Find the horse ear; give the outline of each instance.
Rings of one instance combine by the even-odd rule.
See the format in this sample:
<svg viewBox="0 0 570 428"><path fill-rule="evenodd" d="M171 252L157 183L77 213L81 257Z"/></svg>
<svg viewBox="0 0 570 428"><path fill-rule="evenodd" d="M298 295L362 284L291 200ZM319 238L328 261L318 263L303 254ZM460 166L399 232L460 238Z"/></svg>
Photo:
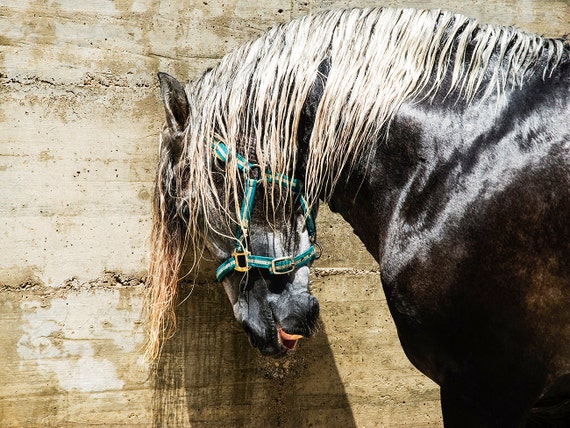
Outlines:
<svg viewBox="0 0 570 428"><path fill-rule="evenodd" d="M187 96L183 86L177 79L165 73L160 72L158 75L159 82L166 113L167 124L171 132L174 134L183 132L187 124L189 113L189 105Z"/></svg>

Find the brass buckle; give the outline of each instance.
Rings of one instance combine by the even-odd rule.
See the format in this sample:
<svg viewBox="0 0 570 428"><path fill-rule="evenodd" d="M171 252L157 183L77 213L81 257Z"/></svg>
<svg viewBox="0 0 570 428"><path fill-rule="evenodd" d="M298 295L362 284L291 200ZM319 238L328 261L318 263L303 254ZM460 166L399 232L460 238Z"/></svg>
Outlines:
<svg viewBox="0 0 570 428"><path fill-rule="evenodd" d="M235 265L234 270L240 272L245 272L249 271L251 267L249 266L248 259L250 252L246 251L243 251L239 252L235 251L232 255L235 261Z"/></svg>
<svg viewBox="0 0 570 428"><path fill-rule="evenodd" d="M277 275L286 274L291 272L296 269L295 268L295 261L293 257L283 257L279 258L276 258L271 261L271 269L272 273ZM289 261L289 265L279 267L278 268L276 264L284 261ZM283 268L287 268L287 270L282 270Z"/></svg>

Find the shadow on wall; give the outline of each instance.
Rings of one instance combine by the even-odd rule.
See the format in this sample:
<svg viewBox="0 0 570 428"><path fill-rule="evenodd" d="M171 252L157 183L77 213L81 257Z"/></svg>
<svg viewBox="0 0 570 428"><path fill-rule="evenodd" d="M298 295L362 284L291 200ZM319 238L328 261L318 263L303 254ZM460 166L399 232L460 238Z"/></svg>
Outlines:
<svg viewBox="0 0 570 428"><path fill-rule="evenodd" d="M197 285L188 299L177 310L178 327L176 335L166 343L163 353L154 373L153 421L155 426L230 427L242 426L253 427L292 427L307 426L356 427L355 421L328 342L326 331L323 327L313 338L300 342L296 351L289 357L279 360L262 357L249 343L245 334L235 321L223 288L218 285Z"/></svg>

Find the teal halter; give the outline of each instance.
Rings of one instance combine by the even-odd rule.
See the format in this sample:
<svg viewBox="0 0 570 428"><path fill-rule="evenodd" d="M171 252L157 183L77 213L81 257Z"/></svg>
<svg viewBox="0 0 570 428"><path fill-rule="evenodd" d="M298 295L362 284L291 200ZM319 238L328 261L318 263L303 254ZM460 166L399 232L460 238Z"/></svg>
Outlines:
<svg viewBox="0 0 570 428"><path fill-rule="evenodd" d="M316 232L315 219L312 211L308 209L307 202L301 193L301 183L296 179L290 178L283 174L278 174L266 170L264 174L268 183L275 183L291 190L299 196L300 205L306 220L306 226L312 245L306 250L298 255L275 258L265 256L253 255L248 251L244 243L247 238L250 219L257 185L261 180L261 171L259 165L253 164L237 153L236 160L238 169L246 175L244 195L240 209L239 220L235 249L231 256L216 269L216 277L219 282L233 270L240 272L246 272L253 267L257 268L266 269L273 275L285 274L309 263L320 256L317 252L315 245L320 249L319 245L316 241ZM215 139L212 145L215 156L223 162L227 162L230 155L228 148L222 141Z"/></svg>

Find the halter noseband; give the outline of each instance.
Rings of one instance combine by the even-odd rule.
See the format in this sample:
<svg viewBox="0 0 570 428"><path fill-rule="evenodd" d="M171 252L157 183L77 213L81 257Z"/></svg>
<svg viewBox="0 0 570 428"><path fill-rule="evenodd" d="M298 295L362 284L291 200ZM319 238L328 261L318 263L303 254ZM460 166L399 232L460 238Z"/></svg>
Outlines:
<svg viewBox="0 0 570 428"><path fill-rule="evenodd" d="M257 268L266 269L273 275L285 274L309 263L320 256L321 251L317 252L315 245L320 249L320 245L316 242L316 231L315 220L312 210L309 210L307 202L301 193L301 183L296 179L290 178L283 174L279 174L268 171L263 172L268 183L275 183L291 190L298 195L302 211L305 217L306 226L312 245L306 250L298 255L275 258L251 254L247 249L246 241L248 236L248 229L257 185L261 180L261 170L259 165L253 164L240 155L236 154L236 161L238 169L246 175L244 195L240 208L238 229L236 239L236 245L231 257L222 263L216 270L216 277L219 282L233 270L240 272L246 272L253 267ZM212 147L215 156L223 162L227 162L230 155L228 148L222 141L215 138Z"/></svg>

